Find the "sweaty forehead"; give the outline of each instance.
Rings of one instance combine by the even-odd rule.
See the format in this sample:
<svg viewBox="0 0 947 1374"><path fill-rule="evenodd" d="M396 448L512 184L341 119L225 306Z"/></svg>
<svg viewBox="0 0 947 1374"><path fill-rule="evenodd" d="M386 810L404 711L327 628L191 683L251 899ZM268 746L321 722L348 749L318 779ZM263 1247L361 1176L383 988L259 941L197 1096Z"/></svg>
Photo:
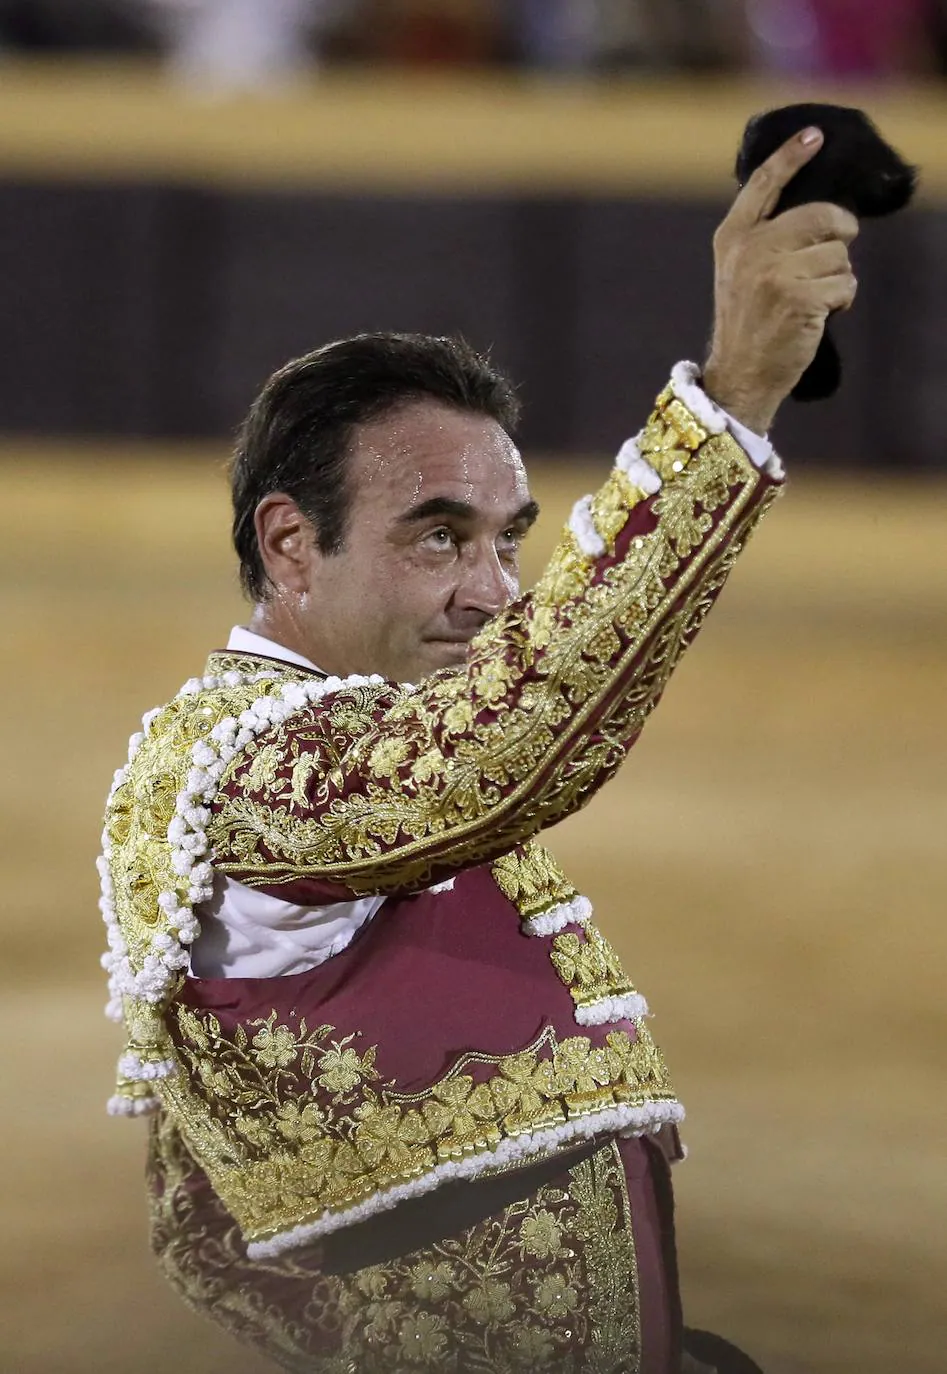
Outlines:
<svg viewBox="0 0 947 1374"><path fill-rule="evenodd" d="M486 416L459 411L435 401L422 400L410 402L356 428L351 449L355 505L386 508L393 519L414 505L438 496L464 501L482 510L496 506L511 510L529 498L526 475L520 454L510 437L496 421Z"/></svg>

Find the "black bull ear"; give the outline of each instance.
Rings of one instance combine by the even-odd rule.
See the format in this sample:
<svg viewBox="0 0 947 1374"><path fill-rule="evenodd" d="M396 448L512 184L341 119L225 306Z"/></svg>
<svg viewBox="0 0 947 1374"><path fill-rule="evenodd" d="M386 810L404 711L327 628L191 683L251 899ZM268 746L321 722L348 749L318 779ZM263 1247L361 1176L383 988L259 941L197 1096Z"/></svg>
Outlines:
<svg viewBox="0 0 947 1374"><path fill-rule="evenodd" d="M772 215L815 201L831 201L861 218L886 215L906 207L913 195L918 179L917 169L909 164L884 140L868 116L860 109L820 103L802 103L777 108L752 117L746 126L736 160L736 179L742 187L755 169L789 138L811 125L821 128L825 142L814 158L799 171L783 191ZM838 350L827 326L815 357L791 393L796 400L817 400L833 395L841 382L842 368Z"/></svg>

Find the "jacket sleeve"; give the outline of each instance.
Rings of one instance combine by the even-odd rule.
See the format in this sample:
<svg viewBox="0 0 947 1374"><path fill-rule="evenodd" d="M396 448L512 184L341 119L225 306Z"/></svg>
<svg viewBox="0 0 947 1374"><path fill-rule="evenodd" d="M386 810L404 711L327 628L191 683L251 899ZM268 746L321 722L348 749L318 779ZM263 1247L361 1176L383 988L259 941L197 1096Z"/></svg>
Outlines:
<svg viewBox="0 0 947 1374"><path fill-rule="evenodd" d="M618 769L659 699L679 658L696 634L758 519L780 485L755 467L721 422L714 433L668 387L639 437L625 445L603 487L579 503L538 583L474 638L466 665L430 676L419 686L344 686L258 739L234 760L224 778L210 828L216 868L240 882L309 904L374 893L417 890L501 855L579 808Z"/></svg>

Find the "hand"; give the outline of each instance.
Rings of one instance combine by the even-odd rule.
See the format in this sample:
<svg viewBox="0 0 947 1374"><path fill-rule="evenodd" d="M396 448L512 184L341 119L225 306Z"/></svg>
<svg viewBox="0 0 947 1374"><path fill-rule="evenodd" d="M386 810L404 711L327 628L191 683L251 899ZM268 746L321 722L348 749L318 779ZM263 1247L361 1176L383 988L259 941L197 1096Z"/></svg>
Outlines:
<svg viewBox="0 0 947 1374"><path fill-rule="evenodd" d="M715 271L715 319L710 353L702 379L710 398L751 430L766 433L778 408L814 358L828 314L851 307L857 288L847 249L858 233L858 221L852 214L828 202L802 205L769 219L785 185L822 147L821 131L809 129L787 141L752 174L714 236Z"/></svg>

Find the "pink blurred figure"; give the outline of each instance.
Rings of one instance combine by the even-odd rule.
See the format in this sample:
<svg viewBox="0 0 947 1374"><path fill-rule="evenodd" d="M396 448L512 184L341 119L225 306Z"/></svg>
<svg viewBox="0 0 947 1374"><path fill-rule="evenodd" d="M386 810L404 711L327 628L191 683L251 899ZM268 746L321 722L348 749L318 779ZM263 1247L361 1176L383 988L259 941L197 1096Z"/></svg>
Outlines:
<svg viewBox="0 0 947 1374"><path fill-rule="evenodd" d="M925 29L929 6L925 0L747 0L746 12L753 45L764 68L799 75L859 77L884 77L917 70L923 63Z"/></svg>

